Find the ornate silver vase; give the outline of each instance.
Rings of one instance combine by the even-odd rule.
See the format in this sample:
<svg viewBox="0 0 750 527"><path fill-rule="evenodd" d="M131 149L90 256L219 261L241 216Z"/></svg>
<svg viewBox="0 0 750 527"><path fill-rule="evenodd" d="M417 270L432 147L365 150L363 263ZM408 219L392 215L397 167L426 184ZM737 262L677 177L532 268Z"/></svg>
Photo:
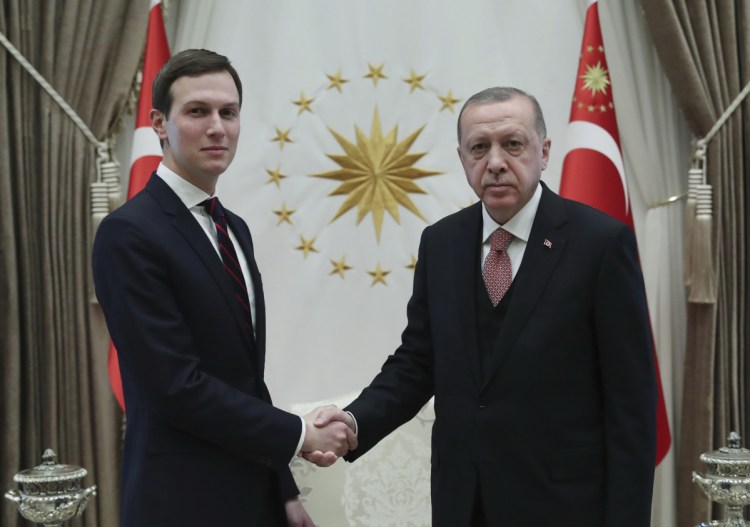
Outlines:
<svg viewBox="0 0 750 527"><path fill-rule="evenodd" d="M81 514L87 505L89 498L96 495L96 486L81 490L82 479L88 474L85 469L77 466L56 464L56 453L48 448L43 455L43 463L33 468L24 470L14 476L13 480L21 486L20 491L10 490L4 496L16 504L21 515L30 522L42 524L46 527L60 527L63 522Z"/></svg>
<svg viewBox="0 0 750 527"><path fill-rule="evenodd" d="M750 503L750 450L742 448L740 435L735 432L731 432L728 439L729 446L721 448L715 451L701 454L700 460L708 465L708 473L704 475L693 472L692 479L712 501L725 505L726 510L725 520L702 523L697 527L750 527L750 523L744 521L743 508Z"/></svg>

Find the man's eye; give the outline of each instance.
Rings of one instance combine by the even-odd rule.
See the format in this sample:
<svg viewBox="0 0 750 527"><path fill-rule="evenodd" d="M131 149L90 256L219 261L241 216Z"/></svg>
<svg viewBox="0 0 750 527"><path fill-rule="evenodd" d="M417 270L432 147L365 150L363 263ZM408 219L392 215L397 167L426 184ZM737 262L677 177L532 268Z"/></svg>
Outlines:
<svg viewBox="0 0 750 527"><path fill-rule="evenodd" d="M236 117L238 113L236 110L226 109L221 111L221 114L223 117L232 118Z"/></svg>
<svg viewBox="0 0 750 527"><path fill-rule="evenodd" d="M521 141L517 140L510 140L506 142L506 148L510 150L518 150L522 148L523 147L523 143Z"/></svg>
<svg viewBox="0 0 750 527"><path fill-rule="evenodd" d="M472 145L471 150L473 152L480 152L486 150L487 146L485 143L480 143Z"/></svg>
<svg viewBox="0 0 750 527"><path fill-rule="evenodd" d="M189 113L192 115L202 115L204 112L202 108L193 108L189 110Z"/></svg>

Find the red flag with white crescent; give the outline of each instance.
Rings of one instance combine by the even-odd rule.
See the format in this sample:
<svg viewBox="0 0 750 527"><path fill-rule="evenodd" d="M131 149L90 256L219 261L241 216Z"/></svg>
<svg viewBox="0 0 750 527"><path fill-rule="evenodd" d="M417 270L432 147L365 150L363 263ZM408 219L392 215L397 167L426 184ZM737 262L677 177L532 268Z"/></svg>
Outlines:
<svg viewBox="0 0 750 527"><path fill-rule="evenodd" d="M587 10L581 54L567 133L567 154L564 160L559 193L564 197L588 204L612 216L633 228L634 227L613 99L611 82L605 54L598 13L598 2L593 0ZM654 351L658 388L657 427L657 465L663 460L671 445L671 436L656 352Z"/></svg>
<svg viewBox="0 0 750 527"><path fill-rule="evenodd" d="M128 192L128 200L143 189L150 176L162 159L162 152L158 137L150 126L149 113L152 107L152 83L155 76L170 56L169 47L164 26L162 8L160 0L152 0L151 4L142 73L142 80L137 109L133 142ZM108 373L113 392L123 411L125 410L125 405L117 353L114 344L110 342L108 362Z"/></svg>

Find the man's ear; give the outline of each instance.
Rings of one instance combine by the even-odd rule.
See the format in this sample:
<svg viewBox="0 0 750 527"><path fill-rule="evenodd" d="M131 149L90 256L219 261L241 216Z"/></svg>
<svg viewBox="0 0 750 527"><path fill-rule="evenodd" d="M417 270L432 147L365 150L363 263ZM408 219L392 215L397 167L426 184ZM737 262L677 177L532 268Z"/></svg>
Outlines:
<svg viewBox="0 0 750 527"><path fill-rule="evenodd" d="M157 135L162 142L167 139L166 126L167 119L163 113L159 110L155 109L151 109L149 115L150 122L153 129L157 134Z"/></svg>
<svg viewBox="0 0 750 527"><path fill-rule="evenodd" d="M547 137L543 140L542 147L543 164L542 169L543 170L547 169L551 144L551 139Z"/></svg>

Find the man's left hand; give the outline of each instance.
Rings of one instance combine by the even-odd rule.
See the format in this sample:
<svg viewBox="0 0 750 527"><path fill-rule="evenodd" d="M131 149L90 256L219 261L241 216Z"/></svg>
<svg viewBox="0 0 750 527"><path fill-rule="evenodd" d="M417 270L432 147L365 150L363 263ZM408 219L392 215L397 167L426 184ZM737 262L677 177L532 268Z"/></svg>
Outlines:
<svg viewBox="0 0 750 527"><path fill-rule="evenodd" d="M295 497L286 501L285 504L285 508L287 520L289 527L315 527L315 525L305 509L299 499Z"/></svg>

